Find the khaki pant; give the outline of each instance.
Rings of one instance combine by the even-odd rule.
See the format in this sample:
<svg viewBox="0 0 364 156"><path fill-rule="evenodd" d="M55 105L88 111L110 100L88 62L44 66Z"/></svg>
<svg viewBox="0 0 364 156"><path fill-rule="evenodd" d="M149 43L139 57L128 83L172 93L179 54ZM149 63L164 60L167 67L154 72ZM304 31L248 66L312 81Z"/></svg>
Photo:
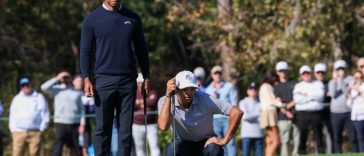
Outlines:
<svg viewBox="0 0 364 156"><path fill-rule="evenodd" d="M294 156L298 156L299 141L300 137L299 130L295 124L290 120L280 120L279 122L278 120L278 125L280 133L281 145L281 152L280 156L290 156L288 155ZM293 147L292 154L289 154L288 149L290 139L291 141L290 136L290 135L292 131Z"/></svg>
<svg viewBox="0 0 364 156"><path fill-rule="evenodd" d="M13 147L12 156L21 156L25 155L25 151L26 145L28 146L29 156L39 156L40 154L40 148L41 136L41 132L37 131L33 131L31 132L13 132L11 133L12 137L12 145Z"/></svg>

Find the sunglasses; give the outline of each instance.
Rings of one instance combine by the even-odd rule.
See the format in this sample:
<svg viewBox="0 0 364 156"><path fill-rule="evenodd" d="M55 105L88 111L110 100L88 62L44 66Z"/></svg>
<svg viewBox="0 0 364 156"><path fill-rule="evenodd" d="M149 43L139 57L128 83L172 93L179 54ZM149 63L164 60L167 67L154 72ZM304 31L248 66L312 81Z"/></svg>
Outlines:
<svg viewBox="0 0 364 156"><path fill-rule="evenodd" d="M364 68L364 65L360 65L359 68L362 69Z"/></svg>
<svg viewBox="0 0 364 156"><path fill-rule="evenodd" d="M203 80L203 77L196 77L197 80Z"/></svg>
<svg viewBox="0 0 364 156"><path fill-rule="evenodd" d="M216 73L212 73L215 75L222 75L222 72L214 72Z"/></svg>
<svg viewBox="0 0 364 156"><path fill-rule="evenodd" d="M21 88L25 87L29 87L31 85L29 84L24 84L20 86L22 87Z"/></svg>
<svg viewBox="0 0 364 156"><path fill-rule="evenodd" d="M303 72L302 75L310 75L312 73L310 72Z"/></svg>
<svg viewBox="0 0 364 156"><path fill-rule="evenodd" d="M319 71L315 73L319 74L325 74L325 72L321 71Z"/></svg>
<svg viewBox="0 0 364 156"><path fill-rule="evenodd" d="M345 70L345 68L339 67L341 68L337 68L336 71Z"/></svg>
<svg viewBox="0 0 364 156"><path fill-rule="evenodd" d="M287 70L278 70L278 72L283 73L287 73L289 71Z"/></svg>

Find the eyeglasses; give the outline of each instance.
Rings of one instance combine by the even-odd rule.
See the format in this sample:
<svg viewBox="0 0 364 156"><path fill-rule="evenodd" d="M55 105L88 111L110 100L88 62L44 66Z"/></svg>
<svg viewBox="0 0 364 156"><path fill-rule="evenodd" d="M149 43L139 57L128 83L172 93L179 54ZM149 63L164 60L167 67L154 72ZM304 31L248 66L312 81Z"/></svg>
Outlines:
<svg viewBox="0 0 364 156"><path fill-rule="evenodd" d="M363 79L361 78L363 77L354 77L354 79L359 80Z"/></svg>

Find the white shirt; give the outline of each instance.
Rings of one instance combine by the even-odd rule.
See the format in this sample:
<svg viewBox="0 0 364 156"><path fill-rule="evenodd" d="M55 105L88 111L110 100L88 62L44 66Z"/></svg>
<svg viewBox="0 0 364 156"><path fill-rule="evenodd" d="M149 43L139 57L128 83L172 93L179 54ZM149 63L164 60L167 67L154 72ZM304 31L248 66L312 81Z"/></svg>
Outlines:
<svg viewBox="0 0 364 156"><path fill-rule="evenodd" d="M295 107L297 111L318 111L323 109L323 103L322 103L324 96L324 86L322 82L320 81L312 81L308 82L302 81L295 85L293 92L294 97L294 102L296 103Z"/></svg>
<svg viewBox="0 0 364 156"><path fill-rule="evenodd" d="M102 5L102 6L105 10L109 10L110 12L110 10L105 4L104 2ZM118 10L121 10L122 9L122 5L120 3Z"/></svg>
<svg viewBox="0 0 364 156"><path fill-rule="evenodd" d="M351 91L349 96L351 96L352 101L348 100L347 104L351 109L351 120L355 121L359 121L364 120L364 83L362 83L359 87L359 92L355 91Z"/></svg>
<svg viewBox="0 0 364 156"><path fill-rule="evenodd" d="M43 131L47 128L49 120L49 112L48 105L43 95L35 91L31 95L27 95L20 91L13 99L10 107L9 122L9 128L11 132L15 132L36 131Z"/></svg>

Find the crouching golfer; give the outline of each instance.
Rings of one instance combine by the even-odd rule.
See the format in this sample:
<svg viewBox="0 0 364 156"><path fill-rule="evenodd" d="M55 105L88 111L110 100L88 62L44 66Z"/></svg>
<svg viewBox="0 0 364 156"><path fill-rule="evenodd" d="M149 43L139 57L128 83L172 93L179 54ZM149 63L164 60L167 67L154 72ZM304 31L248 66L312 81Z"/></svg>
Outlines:
<svg viewBox="0 0 364 156"><path fill-rule="evenodd" d="M176 156L223 156L224 152L223 148L234 135L238 127L243 114L243 112L237 107L219 100L197 89L198 85L197 85L195 77L191 71L182 71L177 74L176 77L171 79L167 83L166 95L159 99L158 106L159 111L158 124L159 128L164 131L168 130L174 118L175 122L175 128L172 130L177 134L176 138L168 147L166 154L168 156L174 156L174 148ZM221 114L229 116L229 126L224 138L219 138L214 134L213 125L213 114Z"/></svg>

